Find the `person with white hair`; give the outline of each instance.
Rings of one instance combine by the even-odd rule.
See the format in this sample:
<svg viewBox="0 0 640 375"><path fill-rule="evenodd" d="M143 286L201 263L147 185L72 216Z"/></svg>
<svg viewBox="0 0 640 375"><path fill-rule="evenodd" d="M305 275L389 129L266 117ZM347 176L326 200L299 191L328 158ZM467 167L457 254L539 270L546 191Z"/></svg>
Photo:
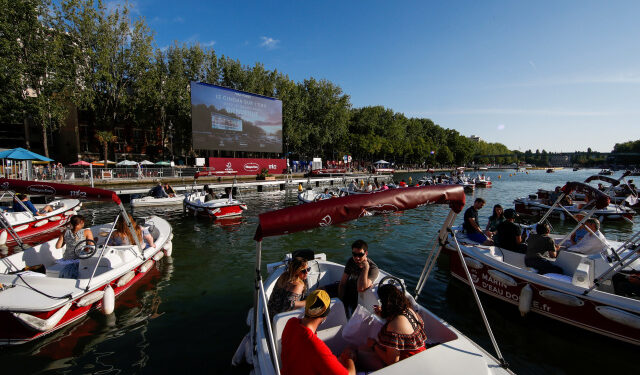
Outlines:
<svg viewBox="0 0 640 375"><path fill-rule="evenodd" d="M600 231L600 222L594 218L589 218L585 224L591 231L587 234L574 245L567 248L568 250L588 255L596 254L603 250L606 247L610 247L605 237Z"/></svg>

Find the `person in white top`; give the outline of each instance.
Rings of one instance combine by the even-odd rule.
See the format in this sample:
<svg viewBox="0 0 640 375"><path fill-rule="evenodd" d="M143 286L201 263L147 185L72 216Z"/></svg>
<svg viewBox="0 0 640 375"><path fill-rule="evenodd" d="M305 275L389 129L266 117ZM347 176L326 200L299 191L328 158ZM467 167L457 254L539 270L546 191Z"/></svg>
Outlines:
<svg viewBox="0 0 640 375"><path fill-rule="evenodd" d="M597 254L605 248L610 246L603 234L599 231L600 227L600 224L598 220L594 218L589 218L585 224L592 231L587 234L574 245L567 248L568 250L588 255Z"/></svg>

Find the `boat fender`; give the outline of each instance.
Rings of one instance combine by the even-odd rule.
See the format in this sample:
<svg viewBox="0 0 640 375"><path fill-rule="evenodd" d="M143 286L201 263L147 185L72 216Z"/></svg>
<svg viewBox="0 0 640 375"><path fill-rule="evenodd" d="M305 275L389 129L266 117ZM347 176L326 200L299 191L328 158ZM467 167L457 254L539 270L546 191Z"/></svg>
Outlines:
<svg viewBox="0 0 640 375"><path fill-rule="evenodd" d="M13 229L16 233L24 230L28 228L30 226L27 224L26 224L16 227Z"/></svg>
<svg viewBox="0 0 640 375"><path fill-rule="evenodd" d="M0 232L0 245L4 245L6 242L7 238L7 234L6 230L2 230L4 231Z"/></svg>
<svg viewBox="0 0 640 375"><path fill-rule="evenodd" d="M517 285L516 281L511 277L504 273L496 270L488 270L489 275L493 278L507 285L512 287Z"/></svg>
<svg viewBox="0 0 640 375"><path fill-rule="evenodd" d="M246 205L240 205L240 208L243 210L247 210L248 209Z"/></svg>
<svg viewBox="0 0 640 375"><path fill-rule="evenodd" d="M102 304L102 309L104 314L106 315L110 315L114 310L115 300L115 296L113 288L109 285L107 285L107 286L104 290L104 294Z"/></svg>
<svg viewBox="0 0 640 375"><path fill-rule="evenodd" d="M584 305L584 302L579 298L574 296L559 292L551 290L544 290L539 292L540 296L544 298L564 305L576 307L580 307Z"/></svg>
<svg viewBox="0 0 640 375"><path fill-rule="evenodd" d="M120 277L116 283L116 287L121 287L125 285L131 281L135 275L135 271L131 270L133 271L130 271L124 275Z"/></svg>
<svg viewBox="0 0 640 375"><path fill-rule="evenodd" d="M152 259L150 259L143 263L142 265L139 270L140 270L141 273L145 273L146 272L152 267L153 263L154 263Z"/></svg>
<svg viewBox="0 0 640 375"><path fill-rule="evenodd" d="M65 211L64 214L65 216L69 216L74 215L74 213L71 209L70 211Z"/></svg>
<svg viewBox="0 0 640 375"><path fill-rule="evenodd" d="M81 205L79 205L75 207L74 206L73 211L74 211L76 212L80 210L81 206L80 208Z"/></svg>
<svg viewBox="0 0 640 375"><path fill-rule="evenodd" d="M172 242L170 241L169 241L165 244L164 248L166 257L167 256L171 256L172 252Z"/></svg>
<svg viewBox="0 0 640 375"><path fill-rule="evenodd" d="M102 290L100 290L82 297L76 304L78 307L82 307L90 305L96 302L101 300L104 296L105 292Z"/></svg>
<svg viewBox="0 0 640 375"><path fill-rule="evenodd" d="M597 306L596 311L608 319L627 326L632 327L636 329L640 329L640 316L630 313L626 311L611 307L607 306Z"/></svg>
<svg viewBox="0 0 640 375"><path fill-rule="evenodd" d="M467 266L474 269L479 269L483 268L483 266L481 262L475 259L468 257L464 257L464 260Z"/></svg>
<svg viewBox="0 0 640 375"><path fill-rule="evenodd" d="M172 232L169 238L170 241L173 240L174 236Z"/></svg>
<svg viewBox="0 0 640 375"><path fill-rule="evenodd" d="M12 315L18 319L22 323L28 327L41 332L45 332L50 330L56 326L68 311L72 304L72 302L69 302L61 308L55 313L47 319L42 319L34 316L27 313L12 313Z"/></svg>
<svg viewBox="0 0 640 375"><path fill-rule="evenodd" d="M61 216L57 215L55 216L53 216L49 218L49 222L50 221L52 222L57 221L61 219Z"/></svg>
<svg viewBox="0 0 640 375"><path fill-rule="evenodd" d="M33 226L37 228L38 227L40 227L48 223L48 220L46 219L42 219L44 220L41 220L35 223Z"/></svg>
<svg viewBox="0 0 640 375"><path fill-rule="evenodd" d="M156 253L152 258L153 260L157 261L161 259L164 255L164 252L160 251Z"/></svg>
<svg viewBox="0 0 640 375"><path fill-rule="evenodd" d="M532 301L533 291L530 284L526 284L521 290L519 298L519 310L522 317L524 317L530 310L531 305Z"/></svg>
<svg viewBox="0 0 640 375"><path fill-rule="evenodd" d="M298 188L297 188L299 192L302 192L303 190L302 184L300 183L299 182Z"/></svg>
<svg viewBox="0 0 640 375"><path fill-rule="evenodd" d="M238 347L232 358L232 366L238 366L247 361L248 357L247 353L252 353L252 350L248 351L247 350L250 346L250 341L251 341L249 332L247 333Z"/></svg>

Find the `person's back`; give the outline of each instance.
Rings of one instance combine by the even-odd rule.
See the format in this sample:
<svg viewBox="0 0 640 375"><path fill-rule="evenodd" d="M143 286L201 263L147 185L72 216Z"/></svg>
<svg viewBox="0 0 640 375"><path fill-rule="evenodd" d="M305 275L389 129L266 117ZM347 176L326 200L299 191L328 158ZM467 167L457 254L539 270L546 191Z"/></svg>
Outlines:
<svg viewBox="0 0 640 375"><path fill-rule="evenodd" d="M205 203L206 202L210 201L214 199L213 192L211 189L208 189L204 199Z"/></svg>
<svg viewBox="0 0 640 375"><path fill-rule="evenodd" d="M155 187L151 189L150 194L152 196L155 198L159 198L168 197L168 196L161 185L156 185Z"/></svg>
<svg viewBox="0 0 640 375"><path fill-rule="evenodd" d="M303 326L299 318L291 318L287 323L282 334L282 348L281 353L282 371L282 375L313 374L347 374L347 370L340 364L325 343L320 339L309 329Z"/></svg>
<svg viewBox="0 0 640 375"><path fill-rule="evenodd" d="M498 225L497 229L497 233L494 239L496 243L496 245L504 249L515 251L519 251L519 242L515 239L521 235L521 231L520 227L516 224L508 220L506 220Z"/></svg>

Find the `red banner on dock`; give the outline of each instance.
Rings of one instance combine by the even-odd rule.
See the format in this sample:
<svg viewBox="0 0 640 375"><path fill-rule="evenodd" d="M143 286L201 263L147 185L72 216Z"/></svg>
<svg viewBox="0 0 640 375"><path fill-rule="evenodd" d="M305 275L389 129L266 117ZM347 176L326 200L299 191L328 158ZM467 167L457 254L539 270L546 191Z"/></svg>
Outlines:
<svg viewBox="0 0 640 375"><path fill-rule="evenodd" d="M267 168L270 174L282 174L286 172L286 159L269 159L247 158L221 158L209 157L209 166L210 170L221 171L237 171L237 175L258 175L263 168Z"/></svg>

